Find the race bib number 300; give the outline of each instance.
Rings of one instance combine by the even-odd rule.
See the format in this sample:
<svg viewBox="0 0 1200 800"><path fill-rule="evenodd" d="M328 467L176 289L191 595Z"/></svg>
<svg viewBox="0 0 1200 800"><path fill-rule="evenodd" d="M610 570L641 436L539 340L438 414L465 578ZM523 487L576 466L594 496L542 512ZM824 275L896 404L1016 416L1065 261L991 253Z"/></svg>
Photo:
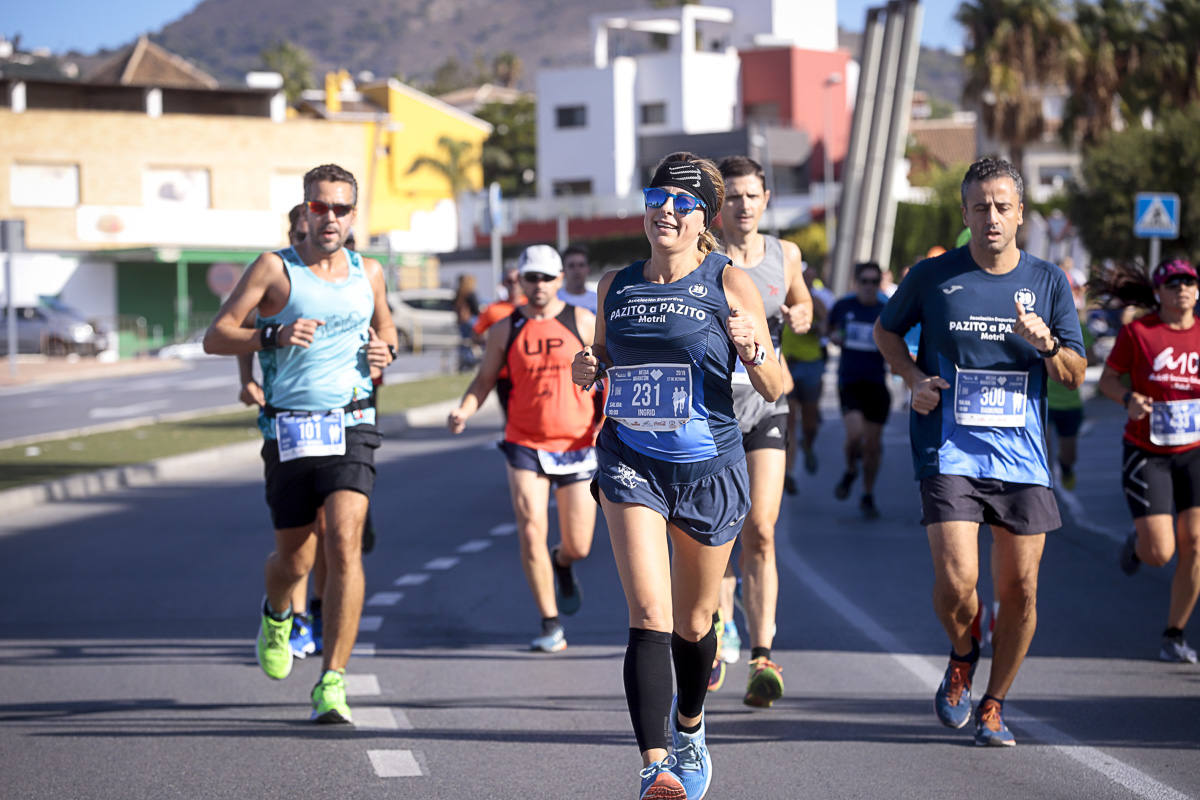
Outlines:
<svg viewBox="0 0 1200 800"><path fill-rule="evenodd" d="M1192 444L1200 440L1200 398L1172 401L1154 402L1151 409L1150 422L1150 439L1153 444L1161 446L1178 446Z"/></svg>
<svg viewBox="0 0 1200 800"><path fill-rule="evenodd" d="M340 455L345 454L345 430L343 410L338 409L327 412L281 412L275 418L275 422L280 461L284 462L300 458L319 456Z"/></svg>
<svg viewBox="0 0 1200 800"><path fill-rule="evenodd" d="M627 367L611 367L605 372L610 382L609 394L605 406L605 414L631 429L658 431L676 430L686 424L690 416L692 387L690 366L678 364L647 364Z"/></svg>
<svg viewBox="0 0 1200 800"><path fill-rule="evenodd" d="M1028 373L1021 371L1010 371L967 369L959 368L956 373L954 392L955 423L966 426L1005 427L1025 427Z"/></svg>

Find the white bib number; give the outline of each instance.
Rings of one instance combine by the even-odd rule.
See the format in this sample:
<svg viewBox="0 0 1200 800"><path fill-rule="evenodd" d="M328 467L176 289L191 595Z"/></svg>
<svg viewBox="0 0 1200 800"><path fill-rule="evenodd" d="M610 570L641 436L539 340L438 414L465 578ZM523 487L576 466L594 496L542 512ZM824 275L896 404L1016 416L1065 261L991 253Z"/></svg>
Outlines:
<svg viewBox="0 0 1200 800"><path fill-rule="evenodd" d="M1150 439L1153 444L1161 446L1178 446L1192 444L1200 440L1200 399L1153 402L1151 410L1150 419Z"/></svg>
<svg viewBox="0 0 1200 800"><path fill-rule="evenodd" d="M280 461L284 462L300 458L335 455L345 455L345 436L344 413L341 408L326 412L281 412L275 416L275 425Z"/></svg>
<svg viewBox="0 0 1200 800"><path fill-rule="evenodd" d="M674 364L648 364L628 367L610 367L605 374L611 384L605 407L605 414L625 426L635 430L668 431L676 430L684 425L690 417L692 389L691 380L691 369L688 365Z"/></svg>
<svg viewBox="0 0 1200 800"><path fill-rule="evenodd" d="M956 372L954 392L955 423L966 426L1003 427L1024 427L1027 401L1028 373L1023 371L1007 371L958 368Z"/></svg>
<svg viewBox="0 0 1200 800"><path fill-rule="evenodd" d="M874 324L860 321L848 321L845 326L843 346L845 349L863 352L874 352L878 350L873 337Z"/></svg>
<svg viewBox="0 0 1200 800"><path fill-rule="evenodd" d="M577 474L583 472L595 471L597 467L597 461L594 447L589 447L576 450L563 452L556 452L537 450L537 454L540 466L547 475L564 475Z"/></svg>

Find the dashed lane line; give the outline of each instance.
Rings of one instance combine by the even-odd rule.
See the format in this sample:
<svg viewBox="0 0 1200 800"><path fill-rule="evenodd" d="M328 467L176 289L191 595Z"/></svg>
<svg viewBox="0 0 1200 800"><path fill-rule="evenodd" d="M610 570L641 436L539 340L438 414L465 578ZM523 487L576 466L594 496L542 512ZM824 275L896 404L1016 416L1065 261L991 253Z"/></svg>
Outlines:
<svg viewBox="0 0 1200 800"><path fill-rule="evenodd" d="M459 563L461 559L454 557L443 557L436 558L423 565L423 569L443 571L451 569Z"/></svg>
<svg viewBox="0 0 1200 800"><path fill-rule="evenodd" d="M389 591L387 592L378 592L374 594L367 600L366 605L370 607L389 606L395 606L404 596L404 592L397 592Z"/></svg>
<svg viewBox="0 0 1200 800"><path fill-rule="evenodd" d="M411 586L417 586L425 583L431 577L427 574L421 573L409 573L401 576L394 581L393 585L398 587Z"/></svg>
<svg viewBox="0 0 1200 800"><path fill-rule="evenodd" d="M488 540L470 540L456 548L456 552L463 553L476 553L487 549L491 546L492 542Z"/></svg>
<svg viewBox="0 0 1200 800"><path fill-rule="evenodd" d="M365 615L360 618L359 629L360 632L376 632L380 630L382 626L383 620L383 616Z"/></svg>
<svg viewBox="0 0 1200 800"><path fill-rule="evenodd" d="M414 753L409 750L367 750L368 757L377 776L383 778L410 777L418 777L424 774Z"/></svg>

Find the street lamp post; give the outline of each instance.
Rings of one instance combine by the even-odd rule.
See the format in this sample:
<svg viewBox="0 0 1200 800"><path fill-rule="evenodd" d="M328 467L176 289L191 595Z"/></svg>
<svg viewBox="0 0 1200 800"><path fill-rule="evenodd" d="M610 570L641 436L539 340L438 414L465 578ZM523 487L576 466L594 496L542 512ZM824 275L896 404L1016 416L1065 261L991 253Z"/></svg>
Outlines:
<svg viewBox="0 0 1200 800"><path fill-rule="evenodd" d="M823 174L824 184L823 189L825 212L825 227L827 252L831 253L836 239L836 206L832 199L833 189L833 170L830 146L832 135L832 109L831 90L842 84L843 80L841 73L835 72L829 74L824 82L824 126L822 147L823 157Z"/></svg>

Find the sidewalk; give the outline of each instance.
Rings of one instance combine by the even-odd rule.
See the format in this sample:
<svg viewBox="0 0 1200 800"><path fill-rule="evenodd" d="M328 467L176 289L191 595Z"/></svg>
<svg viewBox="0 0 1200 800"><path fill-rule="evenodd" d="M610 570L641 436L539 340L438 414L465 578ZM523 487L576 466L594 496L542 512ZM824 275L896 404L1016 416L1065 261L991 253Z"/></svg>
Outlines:
<svg viewBox="0 0 1200 800"><path fill-rule="evenodd" d="M119 377L152 373L178 371L186 368L186 362L173 359L162 359L145 357L108 361L86 356L66 356L18 355L14 377L8 356L0 357L0 388L27 385L48 384L107 377Z"/></svg>

